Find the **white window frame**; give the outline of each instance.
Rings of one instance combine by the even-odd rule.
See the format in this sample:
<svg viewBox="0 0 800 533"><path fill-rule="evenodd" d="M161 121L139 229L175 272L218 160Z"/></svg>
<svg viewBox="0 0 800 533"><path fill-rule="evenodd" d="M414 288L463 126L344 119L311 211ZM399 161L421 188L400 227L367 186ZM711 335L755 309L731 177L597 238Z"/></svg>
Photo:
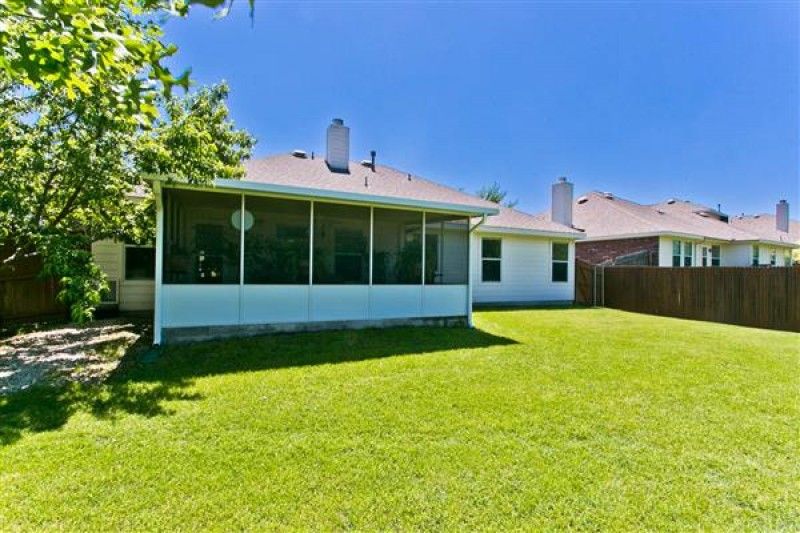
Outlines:
<svg viewBox="0 0 800 533"><path fill-rule="evenodd" d="M503 245L503 239L498 237L481 237L480 255L481 261L480 263L481 267L481 283L492 284L502 283L502 267ZM483 267L485 261L497 262L500 266L499 273L499 280L484 280ZM484 257L483 252L485 240L499 241L500 255L497 257Z"/></svg>
<svg viewBox="0 0 800 533"><path fill-rule="evenodd" d="M721 245L712 245L710 248L710 266L717 267L721 266ZM717 249L718 253L716 257L714 255L714 251L715 247ZM716 266L714 263L715 259L717 262Z"/></svg>
<svg viewBox="0 0 800 533"><path fill-rule="evenodd" d="M677 239L672 239L672 251L671 255L672 259L672 267L678 267L678 268L683 266L683 242ZM675 253L676 243L678 250L678 254ZM677 265L675 259L678 258Z"/></svg>
<svg viewBox="0 0 800 533"><path fill-rule="evenodd" d="M770 250L770 266L774 266L773 267L777 266L777 250L773 248L773 249Z"/></svg>
<svg viewBox="0 0 800 533"><path fill-rule="evenodd" d="M569 246L569 242L559 241L550 241L550 283L569 283L570 278L569 271L570 253ZM557 281L553 279L554 273L554 268L553 268L556 263L562 263L566 264L567 268L567 272L566 279L562 281L560 280ZM558 260L554 259L553 249L556 244L564 244L567 248L567 260Z"/></svg>
<svg viewBox="0 0 800 533"><path fill-rule="evenodd" d="M682 267L690 267L694 266L694 255L695 249L694 242L690 241L683 241L683 256ZM686 264L686 259L689 258L689 264ZM687 245L688 247L688 254L687 251Z"/></svg>

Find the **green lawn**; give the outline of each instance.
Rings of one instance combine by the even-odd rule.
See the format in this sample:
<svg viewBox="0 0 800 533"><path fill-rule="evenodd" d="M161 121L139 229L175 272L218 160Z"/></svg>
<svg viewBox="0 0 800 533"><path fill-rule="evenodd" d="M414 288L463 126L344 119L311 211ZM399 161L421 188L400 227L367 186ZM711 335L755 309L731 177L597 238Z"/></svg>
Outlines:
<svg viewBox="0 0 800 533"><path fill-rule="evenodd" d="M477 329L400 329L277 336L170 348L156 363L134 365L103 387L31 390L0 400L0 530L52 528L93 529L307 528L311 529L448 528L781 529L800 529L800 335L592 309L476 312Z"/></svg>

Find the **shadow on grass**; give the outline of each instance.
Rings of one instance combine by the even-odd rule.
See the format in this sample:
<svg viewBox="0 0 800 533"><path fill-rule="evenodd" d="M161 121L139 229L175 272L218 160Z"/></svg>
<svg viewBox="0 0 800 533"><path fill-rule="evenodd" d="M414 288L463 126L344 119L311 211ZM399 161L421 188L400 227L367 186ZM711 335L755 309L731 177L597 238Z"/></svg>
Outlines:
<svg viewBox="0 0 800 533"><path fill-rule="evenodd" d="M149 417L171 414L164 402L201 400L202 396L190 390L196 377L314 365L336 364L397 356L452 350L472 349L515 344L516 341L475 329L459 328L393 328L294 334L281 334L165 347L154 363L144 363L147 357L141 350L130 350L116 371L103 383L88 384L72 383L58 387L38 386L0 398L0 445L8 445L18 441L25 433L51 431L61 428L76 412L87 412L100 419L113 419L126 413Z"/></svg>

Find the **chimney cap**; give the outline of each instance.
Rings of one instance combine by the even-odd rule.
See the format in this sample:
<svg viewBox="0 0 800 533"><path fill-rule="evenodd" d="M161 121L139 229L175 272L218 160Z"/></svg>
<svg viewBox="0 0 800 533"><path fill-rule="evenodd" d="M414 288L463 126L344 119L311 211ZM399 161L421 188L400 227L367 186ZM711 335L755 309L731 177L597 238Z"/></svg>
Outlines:
<svg viewBox="0 0 800 533"><path fill-rule="evenodd" d="M557 181L560 183L564 183L567 182L567 177L563 176L559 177L558 177Z"/></svg>
<svg viewBox="0 0 800 533"><path fill-rule="evenodd" d="M344 125L344 123L343 119L339 118L333 118L332 120L332 124L340 125Z"/></svg>
<svg viewBox="0 0 800 533"><path fill-rule="evenodd" d="M292 155L295 157L306 159L307 155L306 151L298 149L296 149L292 151Z"/></svg>
<svg viewBox="0 0 800 533"><path fill-rule="evenodd" d="M781 204L786 204L789 202L785 199L782 199L778 202Z"/></svg>

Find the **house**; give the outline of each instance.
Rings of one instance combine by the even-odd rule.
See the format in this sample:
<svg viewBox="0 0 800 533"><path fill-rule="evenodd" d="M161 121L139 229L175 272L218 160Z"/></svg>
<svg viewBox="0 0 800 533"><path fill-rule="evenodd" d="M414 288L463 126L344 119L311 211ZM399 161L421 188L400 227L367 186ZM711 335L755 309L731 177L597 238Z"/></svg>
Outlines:
<svg viewBox="0 0 800 533"><path fill-rule="evenodd" d="M359 162L350 161L349 128L338 118L327 129L325 158L301 150L247 162L244 180L216 179L212 187L200 187L154 179L152 183L156 204L156 243L150 248L104 242L93 245L94 256L116 286L109 298L123 310L154 309L154 343L264 332L408 324L470 324L473 302L574 301L574 241L582 235L568 225L516 211L376 162L375 156ZM556 190L572 185L561 181Z"/></svg>
<svg viewBox="0 0 800 533"><path fill-rule="evenodd" d="M574 298L574 274L575 242L584 237L583 233L572 227L572 205L573 185L562 178L552 186L551 213L547 214L531 215L515 209L501 206L498 214L490 217L475 232L473 248L473 260L478 266L473 269L473 301L478 304L504 304L553 303L572 302Z"/></svg>
<svg viewBox="0 0 800 533"><path fill-rule="evenodd" d="M731 218L731 224L753 234L767 236L773 234L778 227L783 232L788 225L789 240L799 246L793 251L793 255L795 264L800 264L800 221L789 219L788 206L787 202L781 200L776 209L776 214L764 213L753 215L738 215Z"/></svg>
<svg viewBox="0 0 800 533"><path fill-rule="evenodd" d="M684 267L691 266L744 266L759 265L786 266L790 264L791 250L797 246L788 233L775 228L757 233L732 223L729 216L717 209L684 200L671 199L655 205L640 204L617 196L611 193L595 191L579 197L574 204L574 225L586 232L586 238L577 244L576 255L578 259L594 264L610 263ZM779 207L785 203L788 217L788 203L782 202Z"/></svg>

